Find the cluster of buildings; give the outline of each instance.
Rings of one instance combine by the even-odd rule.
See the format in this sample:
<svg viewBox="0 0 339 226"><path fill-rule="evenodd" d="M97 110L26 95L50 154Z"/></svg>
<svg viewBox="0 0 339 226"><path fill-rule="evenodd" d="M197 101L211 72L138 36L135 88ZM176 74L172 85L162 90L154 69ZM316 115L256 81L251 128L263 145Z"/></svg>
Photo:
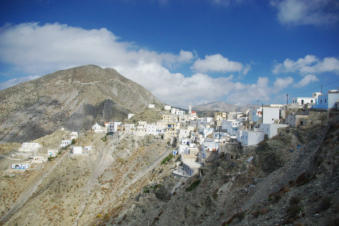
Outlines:
<svg viewBox="0 0 339 226"><path fill-rule="evenodd" d="M189 177L199 172L199 168L201 167L212 152L219 152L223 145L239 143L244 146L249 146L256 145L266 139L270 139L277 135L282 128L304 126L314 123L310 113L313 109L316 111L322 111L332 109L339 109L339 90L330 90L325 94L318 92L313 93L311 97L300 97L294 98L291 104L283 105L276 104L266 105L259 107L252 107L245 112L218 112L214 113L214 117L198 117L196 112L189 106L188 111L176 108L169 105L163 106L161 120L151 123L144 121L139 121L135 123L124 123L116 121L112 122L106 122L102 125L95 123L92 127L93 133L112 134L118 132L140 137L150 135L157 136L163 139L176 148L173 152L175 156L180 155L180 161L173 173L182 176ZM78 139L78 132L71 132L66 138L61 140L60 147L55 149L48 149L46 155L36 155L42 147L39 143L23 143L18 152L22 155L29 156L30 161L15 163L12 164L11 168L16 169L26 169L30 167L30 164L42 163L46 161L48 157L56 157L60 149L66 148L72 145L71 149L71 154L76 155L82 154L92 150L92 146L77 146L73 145L73 141ZM158 106L151 104L147 108L157 110ZM133 117L135 114L129 114L128 119Z"/></svg>
<svg viewBox="0 0 339 226"><path fill-rule="evenodd" d="M35 168L32 166L36 166L43 163L47 162L49 158L55 158L59 154L61 150L70 147L78 138L79 134L75 131L71 132L65 137L60 141L60 146L53 149L48 149L44 148L40 143L34 142L25 142L21 144L21 146L15 154L11 155L17 159L9 165L12 170L26 170L30 168ZM93 148L90 146L83 147L79 146L71 146L71 154L82 154L83 150L89 151Z"/></svg>

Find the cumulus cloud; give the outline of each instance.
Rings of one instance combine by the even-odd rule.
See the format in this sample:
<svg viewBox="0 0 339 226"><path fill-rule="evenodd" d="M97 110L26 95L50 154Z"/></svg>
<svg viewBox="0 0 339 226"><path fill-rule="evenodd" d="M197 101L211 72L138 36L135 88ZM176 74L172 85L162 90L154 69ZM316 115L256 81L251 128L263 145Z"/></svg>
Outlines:
<svg viewBox="0 0 339 226"><path fill-rule="evenodd" d="M184 106L188 104L196 104L209 102L222 99L234 103L248 103L256 99L268 100L273 92L269 85L269 80L261 76L255 84L246 84L235 82L232 76L216 78L209 76L204 72L213 70L226 72L235 71L247 73L250 66L244 66L238 62L231 61L219 54L208 56L202 60L198 60L193 64L200 70L190 76L185 76L181 73L174 73L170 71L171 65L186 64L191 63L195 57L191 51L181 50L177 54L169 53L161 53L140 47L133 43L125 42L105 28L88 30L81 28L64 25L58 23L41 25L37 23L25 23L13 26L6 26L0 29L0 62L10 65L18 72L25 74L37 74L41 75L70 67L88 64L94 64L104 67L112 67L128 78L142 85L149 90L163 102L175 105ZM36 78L37 77L27 77L23 78L14 78L0 85L0 90L20 82Z"/></svg>
<svg viewBox="0 0 339 226"><path fill-rule="evenodd" d="M278 74L276 73L298 72L302 74L311 73L321 73L330 72L334 73L339 74L339 59L338 59L334 57L326 57L322 59L318 59L316 56L312 55L307 55L303 58L299 58L299 59L295 61L290 59L285 59L282 63L278 63L273 69L273 73Z"/></svg>
<svg viewBox="0 0 339 226"><path fill-rule="evenodd" d="M274 90L277 92L287 87L293 83L293 79L292 77L289 77L285 78L277 78L275 82L274 83Z"/></svg>
<svg viewBox="0 0 339 226"><path fill-rule="evenodd" d="M216 54L214 55L206 55L204 59L200 59L200 58L195 61L192 67L193 70L200 72L221 72L225 73L226 72L240 72L242 71L244 67L242 63L234 61L229 60L228 58L224 57L220 54ZM250 68L246 67L247 68L243 71L248 72Z"/></svg>
<svg viewBox="0 0 339 226"><path fill-rule="evenodd" d="M282 24L295 25L318 25L329 24L337 22L339 18L339 4L337 0L271 0L271 5L275 7L278 11L278 19Z"/></svg>
<svg viewBox="0 0 339 226"><path fill-rule="evenodd" d="M299 88L304 87L313 82L317 82L318 80L318 79L315 75L311 74L309 74L307 75L300 80L296 85L295 83L295 87Z"/></svg>

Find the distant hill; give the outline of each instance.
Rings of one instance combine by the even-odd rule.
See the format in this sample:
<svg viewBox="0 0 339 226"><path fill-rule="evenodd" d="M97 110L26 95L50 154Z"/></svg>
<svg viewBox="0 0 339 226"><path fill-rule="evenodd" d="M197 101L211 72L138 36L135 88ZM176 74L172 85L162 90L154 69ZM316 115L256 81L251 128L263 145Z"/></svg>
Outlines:
<svg viewBox="0 0 339 226"><path fill-rule="evenodd" d="M62 126L72 130L88 129L95 121L114 120L123 120L129 112L137 113L143 111L149 103L161 104L151 93L141 86L134 82L124 77L114 70L109 68L103 69L94 65L83 66L59 71L42 77L38 79L23 83L0 91L0 142L20 142L34 139L50 133Z"/></svg>
<svg viewBox="0 0 339 226"><path fill-rule="evenodd" d="M238 105L230 104L223 102L214 102L210 103L193 106L192 109L199 112L205 112L218 111L222 112L239 111L245 111L251 106L247 105L246 106L242 105Z"/></svg>

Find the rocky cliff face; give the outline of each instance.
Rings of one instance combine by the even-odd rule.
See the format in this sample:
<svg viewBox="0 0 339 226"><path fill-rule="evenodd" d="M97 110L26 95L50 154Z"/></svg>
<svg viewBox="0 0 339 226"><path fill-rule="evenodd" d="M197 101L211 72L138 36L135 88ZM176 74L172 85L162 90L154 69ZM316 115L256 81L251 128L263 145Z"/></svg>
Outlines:
<svg viewBox="0 0 339 226"><path fill-rule="evenodd" d="M75 130L88 129L95 121L114 120L121 120L126 117L128 112L132 112L136 113L142 111L150 103L160 103L149 91L132 81L125 78L113 69L103 69L97 66L91 65L87 65L66 70L62 70L22 84L0 91L0 142L6 142L13 141L20 142L35 139L52 132L59 127L63 126L71 130Z"/></svg>

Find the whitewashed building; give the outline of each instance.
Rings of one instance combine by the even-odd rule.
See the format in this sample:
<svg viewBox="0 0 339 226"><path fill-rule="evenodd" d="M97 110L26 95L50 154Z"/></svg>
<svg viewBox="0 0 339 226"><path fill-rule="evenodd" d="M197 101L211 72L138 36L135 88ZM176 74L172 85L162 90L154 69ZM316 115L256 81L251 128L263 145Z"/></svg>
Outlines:
<svg viewBox="0 0 339 226"><path fill-rule="evenodd" d="M243 146L247 146L256 145L262 141L264 140L264 131L260 130L256 130L252 131L248 130L240 130L238 134L237 139Z"/></svg>
<svg viewBox="0 0 339 226"><path fill-rule="evenodd" d="M234 136L236 136L238 132L240 125L241 127L241 122L240 122L237 120L223 120L221 126L223 131L226 131L229 135Z"/></svg>
<svg viewBox="0 0 339 226"><path fill-rule="evenodd" d="M48 157L56 157L59 152L57 149L48 149L47 153Z"/></svg>
<svg viewBox="0 0 339 226"><path fill-rule="evenodd" d="M97 123L95 123L92 127L93 132L96 133L106 133L106 131L107 131L105 127L100 125Z"/></svg>
<svg viewBox="0 0 339 226"><path fill-rule="evenodd" d="M114 122L105 122L104 124L106 132L105 130L106 133L111 133L115 132Z"/></svg>
<svg viewBox="0 0 339 226"><path fill-rule="evenodd" d="M12 169L25 170L30 168L30 164L28 163L13 163L11 166Z"/></svg>
<svg viewBox="0 0 339 226"><path fill-rule="evenodd" d="M73 140L77 140L79 135L78 132L73 131L73 132L70 133L70 139Z"/></svg>
<svg viewBox="0 0 339 226"><path fill-rule="evenodd" d="M279 123L280 117L280 108L278 107L263 107L263 124L268 124Z"/></svg>
<svg viewBox="0 0 339 226"><path fill-rule="evenodd" d="M169 111L171 110L171 106L169 105L165 105L164 108L164 110Z"/></svg>
<svg viewBox="0 0 339 226"><path fill-rule="evenodd" d="M154 109L155 107L155 105L153 104L149 104L148 107L150 109Z"/></svg>
<svg viewBox="0 0 339 226"><path fill-rule="evenodd" d="M73 143L72 142L72 141L67 139L63 139L65 140L62 140L60 146L61 148L65 148Z"/></svg>
<svg viewBox="0 0 339 226"><path fill-rule="evenodd" d="M294 98L292 101L293 104L302 105L300 106L308 104L312 105L316 103L316 98L312 97L296 97L298 98Z"/></svg>

